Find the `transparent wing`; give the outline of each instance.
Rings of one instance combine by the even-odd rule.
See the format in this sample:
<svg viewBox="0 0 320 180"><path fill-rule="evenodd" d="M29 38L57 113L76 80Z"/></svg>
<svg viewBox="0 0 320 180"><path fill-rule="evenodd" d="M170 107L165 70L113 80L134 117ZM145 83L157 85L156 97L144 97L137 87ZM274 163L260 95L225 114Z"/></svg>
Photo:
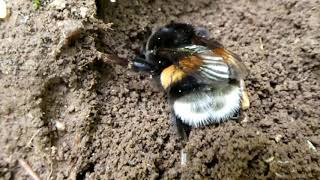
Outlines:
<svg viewBox="0 0 320 180"><path fill-rule="evenodd" d="M227 50L215 48L216 49L210 49L210 47L206 47L201 45L192 45L181 48L171 49L160 49L157 53L161 56L171 60L174 65L181 70L191 76L195 77L199 81L203 83L208 83L210 84L220 82L218 83L228 82L232 79L242 79L246 74L246 70L244 65L239 61L230 53Z"/></svg>
<svg viewBox="0 0 320 180"><path fill-rule="evenodd" d="M224 48L220 43L213 39L207 39L202 37L196 36L193 39L193 43L197 45L204 46L205 46L211 49L214 55L222 57L225 63L229 66L230 72L230 78L233 79L243 79L248 75L248 71L244 64L241 62L241 58L239 56L232 52Z"/></svg>

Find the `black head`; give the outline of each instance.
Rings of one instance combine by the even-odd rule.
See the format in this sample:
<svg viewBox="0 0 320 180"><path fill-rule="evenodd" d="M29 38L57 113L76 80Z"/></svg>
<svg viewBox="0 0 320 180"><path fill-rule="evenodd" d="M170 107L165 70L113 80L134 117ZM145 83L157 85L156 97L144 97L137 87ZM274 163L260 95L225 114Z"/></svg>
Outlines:
<svg viewBox="0 0 320 180"><path fill-rule="evenodd" d="M192 38L194 35L194 28L190 24L178 23L172 23L160 28L154 33L150 36L147 43L146 50L154 50L158 48L174 48L181 47L186 45L190 45L192 42Z"/></svg>
<svg viewBox="0 0 320 180"><path fill-rule="evenodd" d="M183 23L172 23L160 28L151 35L148 40L145 48L144 53L136 57L133 61L133 69L137 71L141 71L150 72L156 75L160 73L165 68L172 64L172 61L160 56L156 54L157 49L162 48L176 48L181 47L192 44L192 38L194 37L195 33L194 27L192 25Z"/></svg>

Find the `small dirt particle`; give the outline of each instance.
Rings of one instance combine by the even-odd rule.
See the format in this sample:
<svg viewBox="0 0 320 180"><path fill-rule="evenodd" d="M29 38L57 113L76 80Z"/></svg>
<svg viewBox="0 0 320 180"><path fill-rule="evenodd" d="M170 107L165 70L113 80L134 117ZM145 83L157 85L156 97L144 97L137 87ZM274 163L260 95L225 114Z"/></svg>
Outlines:
<svg viewBox="0 0 320 180"><path fill-rule="evenodd" d="M56 8L58 10L63 10L66 6L66 0L55 0L49 5L52 7Z"/></svg>
<svg viewBox="0 0 320 180"><path fill-rule="evenodd" d="M64 131L66 128L65 124L61 122L57 121L56 121L55 125L57 129L58 130L60 131Z"/></svg>
<svg viewBox="0 0 320 180"><path fill-rule="evenodd" d="M87 16L88 8L84 7L80 7L80 15L82 18L86 18Z"/></svg>
<svg viewBox="0 0 320 180"><path fill-rule="evenodd" d="M8 8L6 3L5 0L0 0L0 19L3 19L7 18L10 14L10 9Z"/></svg>
<svg viewBox="0 0 320 180"><path fill-rule="evenodd" d="M274 139L275 139L276 142L279 143L283 137L281 134L277 134Z"/></svg>
<svg viewBox="0 0 320 180"><path fill-rule="evenodd" d="M271 163L274 159L274 156L272 156L270 157L264 161L267 163Z"/></svg>
<svg viewBox="0 0 320 180"><path fill-rule="evenodd" d="M80 37L80 34L83 28L83 25L81 21L75 20L66 20L59 24L60 28L61 26L62 40L64 45L69 45Z"/></svg>
<svg viewBox="0 0 320 180"><path fill-rule="evenodd" d="M314 151L317 151L316 147L308 140L307 139L308 148Z"/></svg>
<svg viewBox="0 0 320 180"><path fill-rule="evenodd" d="M72 105L68 107L67 112L71 113L75 111L75 106Z"/></svg>

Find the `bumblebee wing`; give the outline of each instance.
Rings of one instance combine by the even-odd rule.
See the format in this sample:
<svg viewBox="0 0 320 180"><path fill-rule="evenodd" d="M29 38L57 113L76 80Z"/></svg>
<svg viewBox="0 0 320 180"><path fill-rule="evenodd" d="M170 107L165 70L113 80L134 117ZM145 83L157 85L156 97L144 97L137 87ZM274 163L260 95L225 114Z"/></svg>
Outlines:
<svg viewBox="0 0 320 180"><path fill-rule="evenodd" d="M178 73L179 71L181 76L187 74L187 75L195 77L195 79L201 83L212 84L213 79L214 81L218 80L215 78L211 78L210 75L207 75L206 72L207 65L206 67L204 63L205 59L203 59L200 55L200 53L204 53L206 51L210 51L210 50L202 46L185 46L187 47L179 48L162 48L157 50L156 54L160 56L161 57L165 58L173 63L174 67L173 69L177 69L176 70Z"/></svg>
<svg viewBox="0 0 320 180"><path fill-rule="evenodd" d="M194 44L195 44L208 47L211 49L214 54L223 58L226 64L228 64L228 65L230 69L230 78L235 79L244 79L248 74L248 70L242 62L240 57L234 53L224 48L223 45L214 39L207 39L203 37L197 36L195 36L192 40Z"/></svg>
<svg viewBox="0 0 320 180"><path fill-rule="evenodd" d="M192 45L190 46L186 46L182 48L170 49L160 49L158 52L159 55L168 59L178 68L187 74L194 77L202 83L212 84L217 82L221 83L223 82L227 82L231 79L242 79L244 76L241 74L243 70L238 70L238 64L229 63L230 60L226 60L226 56L223 52L217 51L217 48L213 49L213 50L207 47L200 45Z"/></svg>
<svg viewBox="0 0 320 180"><path fill-rule="evenodd" d="M228 64L230 72L230 78L233 79L243 79L248 75L248 71L244 64L241 61L240 57L237 55L229 51L224 48L216 48L212 50L214 54L219 56L222 57L225 63Z"/></svg>
<svg viewBox="0 0 320 180"><path fill-rule="evenodd" d="M200 76L202 77L202 80L208 80L216 82L228 82L231 78L231 73L230 68L227 63L226 64L224 60L222 57L215 54L210 50L209 50L201 52L195 55L197 58L202 60L202 64L198 67L197 72L196 70L197 77ZM179 62L184 66L186 60L183 60Z"/></svg>

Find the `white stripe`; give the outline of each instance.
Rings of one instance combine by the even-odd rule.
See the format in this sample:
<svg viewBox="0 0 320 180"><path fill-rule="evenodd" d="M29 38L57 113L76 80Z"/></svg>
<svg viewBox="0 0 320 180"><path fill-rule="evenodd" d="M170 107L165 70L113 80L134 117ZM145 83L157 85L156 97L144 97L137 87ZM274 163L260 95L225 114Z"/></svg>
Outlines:
<svg viewBox="0 0 320 180"><path fill-rule="evenodd" d="M220 73L212 70L208 68L206 68L200 67L201 71L201 72L205 72L211 75L212 76L220 78L228 79L229 78L229 74L223 73L225 72Z"/></svg>
<svg viewBox="0 0 320 180"><path fill-rule="evenodd" d="M195 49L200 47L197 45L191 45L189 46L185 46L185 48L190 49Z"/></svg>
<svg viewBox="0 0 320 180"><path fill-rule="evenodd" d="M211 76L213 75L207 72L202 70L201 72L200 70L201 74L205 77L203 78L208 78L212 80L220 81L222 80L217 78L219 77L215 76Z"/></svg>
<svg viewBox="0 0 320 180"><path fill-rule="evenodd" d="M228 79L228 76L224 75L217 74L213 72L211 72L207 70L202 70L201 73L203 73L207 78L215 80L222 81L225 79Z"/></svg>
<svg viewBox="0 0 320 180"><path fill-rule="evenodd" d="M213 71L209 69L207 69L207 72L216 77L223 78L224 79L228 79L229 77L229 75L227 74L220 73Z"/></svg>
<svg viewBox="0 0 320 180"><path fill-rule="evenodd" d="M198 45L192 45L190 46L185 46L184 48L192 50L196 50L198 53L202 53L205 52L210 51L207 47Z"/></svg>
<svg viewBox="0 0 320 180"><path fill-rule="evenodd" d="M225 74L230 74L229 69L229 67L225 65L203 65L200 67L216 72L216 73Z"/></svg>
<svg viewBox="0 0 320 180"><path fill-rule="evenodd" d="M175 101L173 105L174 113L185 123L193 127L197 127L213 123L217 123L228 119L233 116L236 111L240 109L241 95L241 89L238 87L230 85L228 88L234 88L230 92L220 95L222 96L213 95L214 92L198 92L198 94L192 93L181 97ZM199 112L195 111L195 107L201 108ZM219 103L223 107L217 108ZM193 99L193 102L188 100ZM194 96L197 96L196 100Z"/></svg>
<svg viewBox="0 0 320 180"><path fill-rule="evenodd" d="M218 61L204 60L203 59L203 64L206 65L222 66L223 66L227 65L222 61L216 62Z"/></svg>
<svg viewBox="0 0 320 180"><path fill-rule="evenodd" d="M218 56L205 55L201 54L200 56L199 54L199 57L205 60L215 61L219 61L223 60L223 58Z"/></svg>
<svg viewBox="0 0 320 180"><path fill-rule="evenodd" d="M229 68L228 66L224 64L225 65L220 66L219 64L219 66L213 65L202 65L206 68L209 69L218 73L221 72L219 73L224 73L229 74Z"/></svg>

